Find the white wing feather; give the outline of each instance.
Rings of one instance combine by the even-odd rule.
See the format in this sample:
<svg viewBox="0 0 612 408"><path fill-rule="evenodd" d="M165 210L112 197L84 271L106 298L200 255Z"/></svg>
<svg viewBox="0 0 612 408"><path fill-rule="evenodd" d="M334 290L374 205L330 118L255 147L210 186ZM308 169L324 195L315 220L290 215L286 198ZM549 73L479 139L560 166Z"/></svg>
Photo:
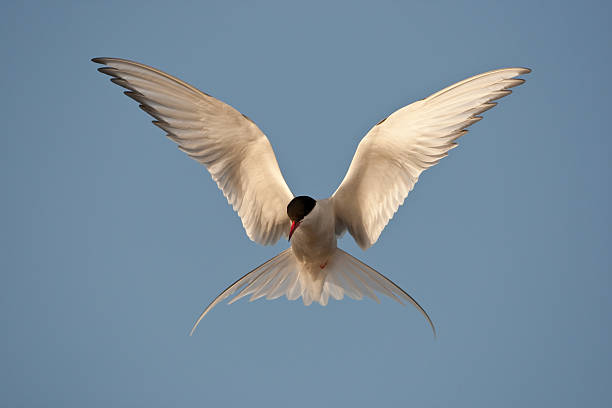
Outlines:
<svg viewBox="0 0 612 408"><path fill-rule="evenodd" d="M161 71L139 63L115 58L94 58L94 62L106 65L98 70L113 77L111 81L129 90L126 95L139 102L142 109L158 120L152 122L167 132L167 136L179 145L180 149L206 167L230 204L240 217L247 234L251 240L264 245L274 244L280 237L288 234L290 222L286 214L286 207L293 197L281 173L272 148L267 138L253 122L232 107Z"/></svg>
<svg viewBox="0 0 612 408"><path fill-rule="evenodd" d="M366 249L375 243L382 231L414 186L422 171L434 165L456 146L455 140L467 132L465 128L483 118L478 115L496 105L493 101L511 93L510 88L521 84L525 81L514 77L531 72L525 68L505 68L484 73L467 79L444 89L423 100L418 101L398 110L372 128L359 144L346 176L332 197L336 219L336 231L339 236L347 229L361 248Z"/></svg>

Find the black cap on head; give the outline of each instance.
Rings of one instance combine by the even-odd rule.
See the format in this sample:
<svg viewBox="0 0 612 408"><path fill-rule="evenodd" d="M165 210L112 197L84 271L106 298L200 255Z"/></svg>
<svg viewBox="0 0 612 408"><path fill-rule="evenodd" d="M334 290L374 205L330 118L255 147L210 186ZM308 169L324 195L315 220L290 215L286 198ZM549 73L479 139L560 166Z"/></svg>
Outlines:
<svg viewBox="0 0 612 408"><path fill-rule="evenodd" d="M289 217L292 221L299 222L312 211L316 204L316 200L310 197L306 196L298 196L293 199L287 206L287 213Z"/></svg>

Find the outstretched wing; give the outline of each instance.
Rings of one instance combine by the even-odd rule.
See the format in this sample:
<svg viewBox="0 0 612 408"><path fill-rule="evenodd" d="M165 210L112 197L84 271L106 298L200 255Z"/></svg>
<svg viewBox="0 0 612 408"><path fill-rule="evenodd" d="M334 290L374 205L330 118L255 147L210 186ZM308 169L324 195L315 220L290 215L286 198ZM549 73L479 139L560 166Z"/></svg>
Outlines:
<svg viewBox="0 0 612 408"><path fill-rule="evenodd" d="M167 136L179 145L180 149L206 167L230 204L240 217L247 234L251 240L264 245L273 244L283 235L287 235L291 224L286 214L286 207L293 197L281 173L272 148L267 138L251 120L232 107L161 71L139 63L117 58L93 58L93 62L107 65L98 71L113 77L110 81L127 89L125 94L140 103L141 108L156 119L153 123L167 132Z"/></svg>
<svg viewBox="0 0 612 408"><path fill-rule="evenodd" d="M509 89L525 82L515 77L531 72L526 68L506 68L492 71L469 78L444 89L423 100L418 101L398 110L372 128L360 143L345 178L332 197L336 218L336 231L339 235L347 229L361 248L366 249L375 243L382 231L414 186L422 171L438 163L440 159L446 156L448 151L456 146L455 140L467 132L466 128L481 119L480 114L496 105L493 101L512 93Z"/></svg>

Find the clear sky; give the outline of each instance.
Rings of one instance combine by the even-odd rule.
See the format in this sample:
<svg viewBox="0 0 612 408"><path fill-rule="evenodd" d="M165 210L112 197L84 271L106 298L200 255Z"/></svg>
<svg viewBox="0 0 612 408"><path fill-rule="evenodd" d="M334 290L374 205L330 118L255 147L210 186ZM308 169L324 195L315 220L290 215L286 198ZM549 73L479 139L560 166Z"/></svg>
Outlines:
<svg viewBox="0 0 612 408"><path fill-rule="evenodd" d="M6 2L0 5L2 110L0 268L0 405L8 407L101 407L324 406L505 407L612 407L611 190L610 73L612 50L609 2L384 2L123 2ZM231 282L288 246L283 240L273 247L260 247L247 239L239 220L202 166L186 157L89 59L100 55L128 58L160 68L227 102L254 120L270 139L292 192L325 199L342 180L358 143L372 125L395 110L472 75L500 67L525 66L533 69L526 82L484 117L440 165L427 170L374 247L363 253L348 236L339 245L401 285L426 308L438 328L437 340L417 310L390 301L331 301L326 308L281 299L220 305L206 317L192 338L187 333L203 308Z"/></svg>

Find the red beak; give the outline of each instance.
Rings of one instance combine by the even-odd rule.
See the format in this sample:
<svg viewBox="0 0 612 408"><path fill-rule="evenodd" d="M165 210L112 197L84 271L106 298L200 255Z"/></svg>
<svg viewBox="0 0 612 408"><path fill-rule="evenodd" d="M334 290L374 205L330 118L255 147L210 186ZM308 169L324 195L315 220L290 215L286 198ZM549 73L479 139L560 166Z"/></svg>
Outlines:
<svg viewBox="0 0 612 408"><path fill-rule="evenodd" d="M297 228L300 224L300 222L293 221L291 227L288 238L288 240L289 242L293 234Z"/></svg>

